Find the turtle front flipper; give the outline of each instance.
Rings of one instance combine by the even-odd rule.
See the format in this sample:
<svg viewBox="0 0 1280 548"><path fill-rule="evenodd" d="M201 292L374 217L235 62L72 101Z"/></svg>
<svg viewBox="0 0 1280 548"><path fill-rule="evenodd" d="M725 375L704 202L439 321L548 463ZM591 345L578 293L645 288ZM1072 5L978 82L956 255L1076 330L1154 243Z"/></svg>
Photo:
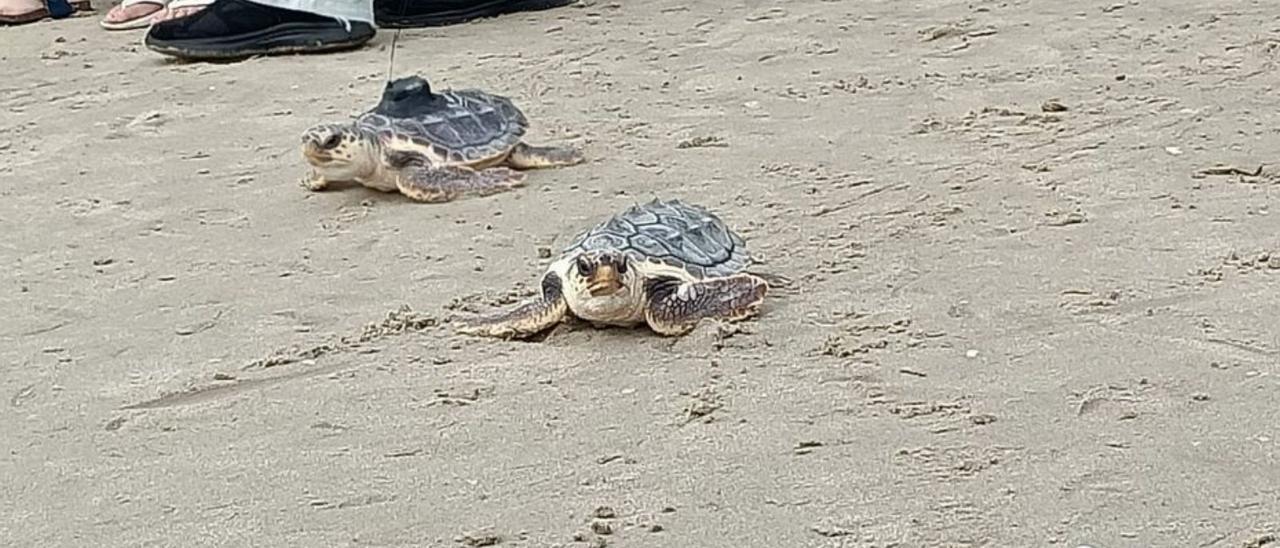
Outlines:
<svg viewBox="0 0 1280 548"><path fill-rule="evenodd" d="M330 184L328 180L318 173L313 173L312 175L302 181L302 186L309 190L317 192L322 191L328 188Z"/></svg>
<svg viewBox="0 0 1280 548"><path fill-rule="evenodd" d="M511 310L490 316L469 319L458 322L457 328L460 333L471 335L504 338L520 338L536 334L555 325L564 319L568 313L568 306L563 294L561 278L553 273L548 273L542 279L540 297L522 304Z"/></svg>
<svg viewBox="0 0 1280 548"><path fill-rule="evenodd" d="M512 167L519 169L551 168L575 165L583 162L585 158L580 151L566 147L540 146L534 146L524 143L520 143L515 146L508 156L507 163Z"/></svg>
<svg viewBox="0 0 1280 548"><path fill-rule="evenodd" d="M477 171L470 168L458 166L432 167L428 166L410 166L402 169L396 178L397 186L401 193L410 198L421 202L436 203L451 201L464 194L487 195L499 193L524 185L525 174L508 168L496 167Z"/></svg>
<svg viewBox="0 0 1280 548"><path fill-rule="evenodd" d="M660 334L669 336L682 335L690 331L703 319L712 318L734 321L744 319L755 314L768 289L768 283L762 278L748 274L736 274L731 276L705 279L696 281L682 281L674 277L660 276L647 281L645 286L646 300L646 319L651 328Z"/></svg>

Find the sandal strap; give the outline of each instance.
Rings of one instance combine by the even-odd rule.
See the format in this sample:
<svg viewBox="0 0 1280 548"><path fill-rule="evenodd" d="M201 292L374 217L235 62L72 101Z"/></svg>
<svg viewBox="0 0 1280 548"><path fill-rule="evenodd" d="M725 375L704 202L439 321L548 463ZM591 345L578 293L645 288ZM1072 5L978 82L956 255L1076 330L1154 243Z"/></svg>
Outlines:
<svg viewBox="0 0 1280 548"><path fill-rule="evenodd" d="M119 6L123 8L131 7L135 5L144 4L152 4L161 6L162 8L169 4L169 0L122 0Z"/></svg>

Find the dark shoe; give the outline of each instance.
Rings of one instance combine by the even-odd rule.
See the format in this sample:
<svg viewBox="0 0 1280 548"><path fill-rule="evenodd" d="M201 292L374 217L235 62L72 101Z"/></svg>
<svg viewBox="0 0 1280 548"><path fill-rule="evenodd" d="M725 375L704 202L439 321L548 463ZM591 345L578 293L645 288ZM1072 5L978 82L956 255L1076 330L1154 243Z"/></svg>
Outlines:
<svg viewBox="0 0 1280 548"><path fill-rule="evenodd" d="M152 25L144 39L147 47L160 53L193 60L228 60L260 55L314 53L355 48L370 40L377 31L367 23L355 21L345 22L329 17L268 6L243 0L217 0L197 13Z"/></svg>
<svg viewBox="0 0 1280 548"><path fill-rule="evenodd" d="M374 0L375 21L381 28L411 28L449 25L461 23L477 18L491 17L514 12L540 10L570 5L576 0Z"/></svg>

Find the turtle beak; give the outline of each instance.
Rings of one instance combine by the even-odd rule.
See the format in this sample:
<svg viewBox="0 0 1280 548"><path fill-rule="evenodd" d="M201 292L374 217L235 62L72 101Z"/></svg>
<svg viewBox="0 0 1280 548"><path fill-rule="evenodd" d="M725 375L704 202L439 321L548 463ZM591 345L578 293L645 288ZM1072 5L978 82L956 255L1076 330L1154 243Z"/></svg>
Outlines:
<svg viewBox="0 0 1280 548"><path fill-rule="evenodd" d="M623 287L621 277L614 266L609 264L602 264L595 269L587 279L587 289L591 296L596 297L607 296L612 295L620 291Z"/></svg>
<svg viewBox="0 0 1280 548"><path fill-rule="evenodd" d="M329 156L321 151L319 146L317 146L316 142L312 140L308 140L304 144L302 152L305 158L311 160L318 160L323 161L329 159Z"/></svg>

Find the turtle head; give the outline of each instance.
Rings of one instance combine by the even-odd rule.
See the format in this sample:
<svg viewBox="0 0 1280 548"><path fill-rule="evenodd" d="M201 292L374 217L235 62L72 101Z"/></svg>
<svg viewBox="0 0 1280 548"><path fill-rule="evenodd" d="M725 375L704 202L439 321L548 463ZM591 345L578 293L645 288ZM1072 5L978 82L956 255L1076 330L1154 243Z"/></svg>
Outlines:
<svg viewBox="0 0 1280 548"><path fill-rule="evenodd" d="M586 293L592 297L611 297L623 292L628 292L637 286L638 276L631 264L631 260L625 253L614 250L584 252L576 258L570 275L577 286L585 289Z"/></svg>
<svg viewBox="0 0 1280 548"><path fill-rule="evenodd" d="M368 137L349 124L321 124L307 129L302 136L302 150L304 158L315 168L324 175L334 180L346 180L373 168L371 149L372 144Z"/></svg>

